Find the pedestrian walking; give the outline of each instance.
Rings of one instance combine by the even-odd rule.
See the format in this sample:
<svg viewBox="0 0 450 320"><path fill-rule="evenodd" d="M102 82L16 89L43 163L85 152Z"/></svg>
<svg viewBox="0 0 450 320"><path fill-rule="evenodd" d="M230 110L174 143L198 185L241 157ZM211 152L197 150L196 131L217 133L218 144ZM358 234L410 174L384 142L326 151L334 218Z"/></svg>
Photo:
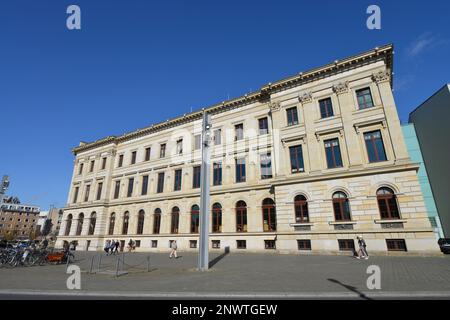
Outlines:
<svg viewBox="0 0 450 320"><path fill-rule="evenodd" d="M358 252L356 258L361 259L365 259L367 260L369 258L367 253L365 240L364 240L362 236L359 236L357 237L358 241L358 245L359 247Z"/></svg>
<svg viewBox="0 0 450 320"><path fill-rule="evenodd" d="M109 245L109 255L112 255L114 253L115 247L116 242L112 239Z"/></svg>
<svg viewBox="0 0 450 320"><path fill-rule="evenodd" d="M131 239L130 238L128 245L129 252L131 252L134 248L134 241Z"/></svg>
<svg viewBox="0 0 450 320"><path fill-rule="evenodd" d="M110 241L107 241L105 245L104 250L105 251L107 256L108 256L111 248L111 244Z"/></svg>
<svg viewBox="0 0 450 320"><path fill-rule="evenodd" d="M173 240L171 244L171 252L169 258L172 258L173 256L177 259L178 258L177 253L177 244L176 240Z"/></svg>
<svg viewBox="0 0 450 320"><path fill-rule="evenodd" d="M119 240L116 240L115 244L114 253L115 254L117 254L119 246L120 245Z"/></svg>

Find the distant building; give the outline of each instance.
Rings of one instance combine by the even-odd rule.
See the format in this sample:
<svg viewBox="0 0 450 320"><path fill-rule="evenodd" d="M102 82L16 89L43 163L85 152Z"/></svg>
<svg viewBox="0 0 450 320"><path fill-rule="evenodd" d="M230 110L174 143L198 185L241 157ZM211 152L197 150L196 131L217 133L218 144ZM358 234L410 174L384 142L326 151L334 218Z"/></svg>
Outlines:
<svg viewBox="0 0 450 320"><path fill-rule="evenodd" d="M432 194L434 198L438 215L442 224L442 229L444 237L450 237L450 203L449 199L450 181L450 172L447 167L450 162L450 152L448 140L450 133L450 128L448 124L450 117L450 84L446 84L412 112L410 113L409 122L414 124L415 129L431 187Z"/></svg>
<svg viewBox="0 0 450 320"><path fill-rule="evenodd" d="M51 234L56 236L59 232L62 220L63 214L63 210L59 208L51 208L49 212L47 219L48 230L48 234Z"/></svg>
<svg viewBox="0 0 450 320"><path fill-rule="evenodd" d="M63 210L58 208L52 208L48 211L40 211L39 218L37 224L37 230L39 235L43 236L52 235L56 236L58 234L62 220Z"/></svg>
<svg viewBox="0 0 450 320"><path fill-rule="evenodd" d="M39 207L25 204L21 204L17 198L9 198L5 197L0 207L0 238L14 238L25 239L35 235L37 224L39 217L40 209Z"/></svg>

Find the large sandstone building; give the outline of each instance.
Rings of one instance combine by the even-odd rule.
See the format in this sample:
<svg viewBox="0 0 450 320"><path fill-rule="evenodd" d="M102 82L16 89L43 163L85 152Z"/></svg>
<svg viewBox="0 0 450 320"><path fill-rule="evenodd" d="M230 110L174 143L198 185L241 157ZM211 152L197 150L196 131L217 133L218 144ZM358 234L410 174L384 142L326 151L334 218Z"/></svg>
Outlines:
<svg viewBox="0 0 450 320"><path fill-rule="evenodd" d="M393 47L388 45L265 85L259 91L203 109L212 114L211 199L210 212L210 246L212 250L229 247L231 251L292 252L335 252L352 250L358 235L365 237L369 252L385 253L399 251L422 253L435 253L439 251L426 211L417 175L418 165L411 162L405 144L392 92ZM78 249L99 250L111 239L120 240L123 247L132 238L140 251L168 251L170 241L177 239L179 250L196 250L198 243L202 110L119 136L111 136L89 143L82 143L73 149L75 160L71 184L57 245L62 246L65 241L78 243Z"/></svg>

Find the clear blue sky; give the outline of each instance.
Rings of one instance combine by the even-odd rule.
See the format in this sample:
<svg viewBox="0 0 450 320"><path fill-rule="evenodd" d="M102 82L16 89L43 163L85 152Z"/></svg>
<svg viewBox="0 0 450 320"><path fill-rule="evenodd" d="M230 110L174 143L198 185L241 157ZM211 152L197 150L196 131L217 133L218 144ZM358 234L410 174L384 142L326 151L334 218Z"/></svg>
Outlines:
<svg viewBox="0 0 450 320"><path fill-rule="evenodd" d="M21 201L39 205L45 210L50 205L65 206L73 165L73 156L69 150L81 140L89 141L134 130L226 99L242 95L272 81L392 42L395 46L394 75L395 98L402 121L407 121L408 113L450 80L450 1L423 1L264 1L221 1L73 0L16 0L0 2L0 125L2 136L0 152L0 175L9 173L11 180L10 194L18 195ZM80 5L82 13L82 31L69 31L66 27L66 8L71 4ZM366 9L371 3L381 6L381 30L367 30L366 25Z"/></svg>

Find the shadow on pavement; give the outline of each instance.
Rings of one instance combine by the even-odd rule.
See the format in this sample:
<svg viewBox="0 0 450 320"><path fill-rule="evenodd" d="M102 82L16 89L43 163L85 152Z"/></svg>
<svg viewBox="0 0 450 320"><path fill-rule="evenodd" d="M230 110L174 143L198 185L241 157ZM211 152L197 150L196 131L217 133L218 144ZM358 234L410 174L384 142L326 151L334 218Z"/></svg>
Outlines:
<svg viewBox="0 0 450 320"><path fill-rule="evenodd" d="M367 300L372 300L371 298L367 297L364 293L360 292L357 288L349 285L347 285L335 279L326 279L331 282L336 283L353 292L357 293L360 297L361 298Z"/></svg>
<svg viewBox="0 0 450 320"><path fill-rule="evenodd" d="M209 263L209 268L211 268L221 260L228 254L229 254L230 250L229 247L225 247L225 252L212 260Z"/></svg>

